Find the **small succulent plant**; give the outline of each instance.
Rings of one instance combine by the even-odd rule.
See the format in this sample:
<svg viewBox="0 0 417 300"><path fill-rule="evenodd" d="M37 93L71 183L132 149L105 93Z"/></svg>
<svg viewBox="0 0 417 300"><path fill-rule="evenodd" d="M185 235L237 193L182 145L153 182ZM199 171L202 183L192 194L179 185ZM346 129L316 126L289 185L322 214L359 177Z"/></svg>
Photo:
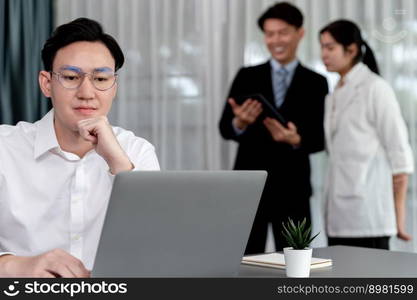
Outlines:
<svg viewBox="0 0 417 300"><path fill-rule="evenodd" d="M311 225L306 228L306 219L305 217L301 223L298 221L296 225L290 217L287 223L282 222L283 229L282 233L291 248L298 250L301 250L309 247L310 243L318 236L320 232L310 238L311 229L312 229Z"/></svg>

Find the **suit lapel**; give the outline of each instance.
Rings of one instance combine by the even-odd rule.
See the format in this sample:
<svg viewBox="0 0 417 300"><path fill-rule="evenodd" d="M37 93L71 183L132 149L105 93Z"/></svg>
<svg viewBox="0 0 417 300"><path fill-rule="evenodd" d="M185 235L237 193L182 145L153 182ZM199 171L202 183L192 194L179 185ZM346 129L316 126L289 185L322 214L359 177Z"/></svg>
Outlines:
<svg viewBox="0 0 417 300"><path fill-rule="evenodd" d="M260 83L261 87L260 89L262 92L264 97L274 106L275 106L274 94L273 91L272 82L272 78L270 62L269 61L267 62L261 66L259 77L257 80L263 79L265 78L269 78L269 80L262 80Z"/></svg>
<svg viewBox="0 0 417 300"><path fill-rule="evenodd" d="M286 106L291 105L290 101L292 101L289 99L293 99L297 98L293 96L300 87L299 85L302 84L303 80L304 67L299 62L294 72L294 74L290 84L287 90L284 101L280 108L280 109L284 109Z"/></svg>

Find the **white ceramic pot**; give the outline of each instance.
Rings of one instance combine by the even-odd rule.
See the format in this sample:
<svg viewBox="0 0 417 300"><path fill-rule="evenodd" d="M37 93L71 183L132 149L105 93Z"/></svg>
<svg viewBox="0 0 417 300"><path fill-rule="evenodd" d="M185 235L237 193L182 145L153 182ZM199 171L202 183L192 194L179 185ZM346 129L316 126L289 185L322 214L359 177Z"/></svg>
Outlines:
<svg viewBox="0 0 417 300"><path fill-rule="evenodd" d="M312 252L312 248L308 248L301 250L295 250L291 247L286 247L288 248L284 248L284 254L286 269L286 273L287 277L309 277L311 264Z"/></svg>

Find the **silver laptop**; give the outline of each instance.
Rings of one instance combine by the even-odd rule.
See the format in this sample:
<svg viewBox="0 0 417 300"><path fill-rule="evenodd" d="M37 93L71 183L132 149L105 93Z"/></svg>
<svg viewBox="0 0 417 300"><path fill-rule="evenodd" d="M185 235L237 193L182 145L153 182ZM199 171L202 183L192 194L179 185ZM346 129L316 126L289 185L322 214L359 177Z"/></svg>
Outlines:
<svg viewBox="0 0 417 300"><path fill-rule="evenodd" d="M237 275L267 175L266 171L139 171L135 172L122 173L116 176L104 224L93 270L93 277L227 277Z"/></svg>

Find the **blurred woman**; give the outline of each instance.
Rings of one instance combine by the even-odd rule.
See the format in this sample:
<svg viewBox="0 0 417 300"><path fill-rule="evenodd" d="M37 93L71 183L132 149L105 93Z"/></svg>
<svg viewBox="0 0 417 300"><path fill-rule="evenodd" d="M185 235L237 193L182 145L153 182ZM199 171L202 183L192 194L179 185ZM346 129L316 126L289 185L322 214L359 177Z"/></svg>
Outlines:
<svg viewBox="0 0 417 300"><path fill-rule="evenodd" d="M340 74L340 79L333 93L326 97L325 118L326 147L329 154L329 170L326 185L326 229L329 245L344 245L388 249L390 236L396 235L401 239L406 241L412 239L405 229L405 204L408 180L408 174L412 173L414 167L412 152L408 142L408 133L395 95L389 84L378 75L378 68L372 50L362 38L359 27L348 20L338 20L327 25L320 32L320 39L322 59L328 71Z"/></svg>

